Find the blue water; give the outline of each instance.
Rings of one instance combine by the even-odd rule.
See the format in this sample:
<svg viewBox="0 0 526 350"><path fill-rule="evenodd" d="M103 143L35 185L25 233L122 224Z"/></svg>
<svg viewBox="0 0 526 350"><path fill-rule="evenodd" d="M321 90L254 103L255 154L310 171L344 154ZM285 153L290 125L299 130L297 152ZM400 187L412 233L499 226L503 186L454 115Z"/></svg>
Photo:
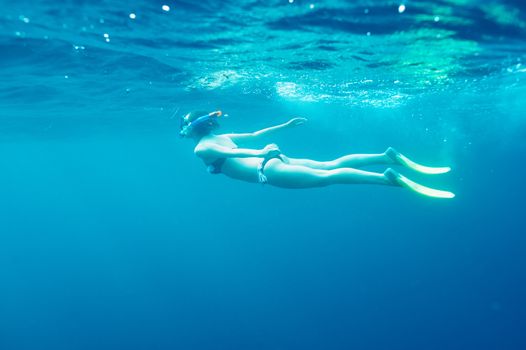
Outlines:
<svg viewBox="0 0 526 350"><path fill-rule="evenodd" d="M524 160L526 155L526 4L519 1L436 0L432 1L201 1L2 1L0 33L0 349L391 349L526 349L526 261ZM308 124L272 138L288 156L330 159L349 153L381 152L391 145L424 164L453 166L452 173L431 178L400 171L428 185L456 192L455 200L428 199L398 188L367 186L338 186L307 190L286 190L234 181L221 175L211 176L193 154L191 141L178 138L179 116L193 109L223 110L230 115L222 121L222 131L251 131L299 116L309 118Z"/></svg>

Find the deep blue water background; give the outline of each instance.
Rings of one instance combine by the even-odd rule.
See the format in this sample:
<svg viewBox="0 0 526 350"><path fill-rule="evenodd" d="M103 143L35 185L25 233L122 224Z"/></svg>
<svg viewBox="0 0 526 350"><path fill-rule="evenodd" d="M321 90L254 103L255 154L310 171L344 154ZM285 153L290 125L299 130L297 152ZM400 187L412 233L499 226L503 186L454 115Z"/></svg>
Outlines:
<svg viewBox="0 0 526 350"><path fill-rule="evenodd" d="M399 14L399 3L387 1L272 1L170 2L170 12L162 11L160 1L67 1L63 2L33 1L3 2L0 31L0 349L526 349L526 242L524 225L526 106L526 19L524 3L508 1L480 3L468 0L405 2L406 10ZM249 131L303 115L310 123L272 138L290 156L330 159L347 153L381 152L390 144L422 163L453 166L452 173L432 179L401 171L429 185L454 191L458 196L452 200L433 200L395 188L367 186L338 186L319 189L291 191L232 181L222 176L211 176L193 155L191 141L178 139L178 117L190 109L222 109L230 115L223 121L223 131Z"/></svg>

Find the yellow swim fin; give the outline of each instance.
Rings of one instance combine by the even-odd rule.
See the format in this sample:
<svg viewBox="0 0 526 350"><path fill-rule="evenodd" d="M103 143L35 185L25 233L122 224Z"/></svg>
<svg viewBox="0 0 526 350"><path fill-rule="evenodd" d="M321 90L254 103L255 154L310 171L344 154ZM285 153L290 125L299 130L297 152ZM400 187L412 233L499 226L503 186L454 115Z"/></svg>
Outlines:
<svg viewBox="0 0 526 350"><path fill-rule="evenodd" d="M439 190L427 187L419 184L413 181L398 173L395 170L388 168L384 174L392 182L401 186L409 189L415 192L425 196L437 198L454 198L455 194L451 192L447 191Z"/></svg>
<svg viewBox="0 0 526 350"><path fill-rule="evenodd" d="M419 164L411 160L391 147L389 147L386 152L386 153L395 163L403 165L418 172L426 174L441 174L449 172L452 169L449 167L430 167Z"/></svg>

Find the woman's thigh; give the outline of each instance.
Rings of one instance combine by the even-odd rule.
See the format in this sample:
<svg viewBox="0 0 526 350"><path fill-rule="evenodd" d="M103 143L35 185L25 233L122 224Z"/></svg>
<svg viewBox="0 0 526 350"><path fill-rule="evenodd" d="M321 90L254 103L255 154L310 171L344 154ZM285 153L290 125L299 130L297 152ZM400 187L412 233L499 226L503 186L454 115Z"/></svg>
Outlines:
<svg viewBox="0 0 526 350"><path fill-rule="evenodd" d="M285 157L284 162L290 165L302 166L314 169L325 170L330 170L333 165L331 161L319 161L308 159L303 159L295 158Z"/></svg>
<svg viewBox="0 0 526 350"><path fill-rule="evenodd" d="M320 169L316 169L302 165L290 163L285 163L276 159L268 162L264 170L266 176L269 184L280 187L289 188L305 188L325 186L327 172Z"/></svg>

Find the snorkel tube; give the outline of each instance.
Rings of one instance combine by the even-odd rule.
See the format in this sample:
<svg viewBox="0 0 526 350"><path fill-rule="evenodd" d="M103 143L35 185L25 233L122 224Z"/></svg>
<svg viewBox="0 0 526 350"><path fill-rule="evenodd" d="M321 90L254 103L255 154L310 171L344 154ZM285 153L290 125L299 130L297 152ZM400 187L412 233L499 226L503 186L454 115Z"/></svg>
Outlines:
<svg viewBox="0 0 526 350"><path fill-rule="evenodd" d="M192 121L190 121L191 114L187 114L184 118L181 119L181 127L180 136L185 137L193 131L202 128L215 126L213 125L217 124L215 119L223 115L222 111L214 111L199 117Z"/></svg>

